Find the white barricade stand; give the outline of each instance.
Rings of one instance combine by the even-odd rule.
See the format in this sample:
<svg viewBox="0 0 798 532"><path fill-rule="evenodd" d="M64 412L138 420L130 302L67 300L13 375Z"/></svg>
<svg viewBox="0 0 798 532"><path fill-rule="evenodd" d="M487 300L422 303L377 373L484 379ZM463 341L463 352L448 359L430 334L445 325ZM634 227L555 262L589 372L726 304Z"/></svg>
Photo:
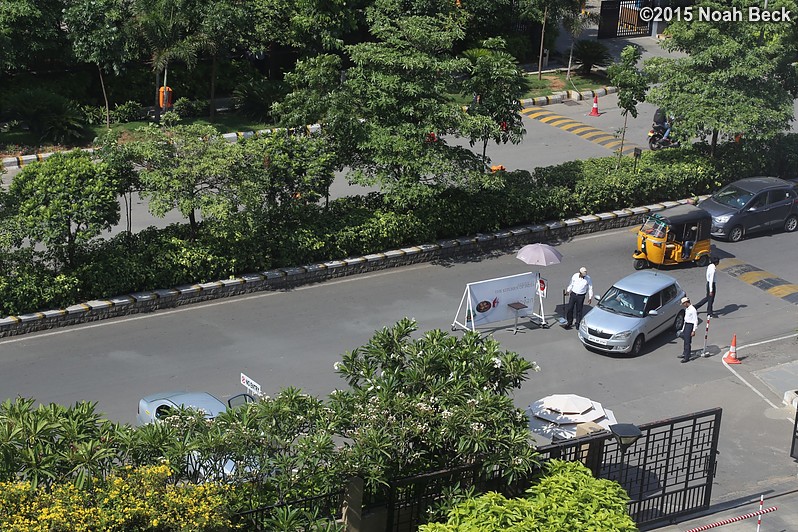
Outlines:
<svg viewBox="0 0 798 532"><path fill-rule="evenodd" d="M539 273L526 273L510 276L468 283L452 323L452 331L459 327L465 330L475 331L477 327L500 321L515 319L517 331L517 321L520 316L530 316L539 318L544 325L546 320L543 314L543 299L545 292L535 288L540 286L540 278ZM535 298L540 299L540 314L535 313ZM532 307L531 314L527 309Z"/></svg>

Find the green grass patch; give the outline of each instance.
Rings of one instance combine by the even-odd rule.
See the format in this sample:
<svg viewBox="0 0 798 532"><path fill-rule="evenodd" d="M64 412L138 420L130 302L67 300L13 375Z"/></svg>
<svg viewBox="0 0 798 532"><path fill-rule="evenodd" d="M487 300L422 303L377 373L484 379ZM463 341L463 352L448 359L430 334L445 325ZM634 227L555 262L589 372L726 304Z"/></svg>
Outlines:
<svg viewBox="0 0 798 532"><path fill-rule="evenodd" d="M572 69L570 80L566 80L566 70L543 74L540 80L535 73L526 76L528 87L521 99L528 99L549 95L566 90L574 90L581 91L597 89L609 85L609 79L602 74L592 73L588 75L577 73ZM470 105L474 99L469 95L456 94L449 95L454 102L463 105Z"/></svg>
<svg viewBox="0 0 798 532"><path fill-rule="evenodd" d="M572 70L570 79L566 80L566 71L558 71L554 73L544 73L539 81L536 74L527 76L527 80L529 84L529 88L523 97L525 99L549 95L566 90L575 90L580 91L597 89L608 85L610 80L604 75L592 73L588 75L577 73Z"/></svg>

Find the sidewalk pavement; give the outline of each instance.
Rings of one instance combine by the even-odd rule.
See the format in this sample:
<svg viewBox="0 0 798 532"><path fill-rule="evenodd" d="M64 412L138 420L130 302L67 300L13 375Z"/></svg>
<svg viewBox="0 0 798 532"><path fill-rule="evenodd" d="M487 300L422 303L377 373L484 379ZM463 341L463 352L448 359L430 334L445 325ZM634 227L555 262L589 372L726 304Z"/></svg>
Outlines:
<svg viewBox="0 0 798 532"><path fill-rule="evenodd" d="M742 404L742 394L756 396L764 408L761 417L770 420L779 420L777 433L759 431L757 415L749 416L750 412L737 412L732 408L724 407L719 462L720 470L714 481L710 509L702 514L690 516L676 523L650 529L665 532L683 532L721 522L728 522L718 529L724 532L740 532L757 530L757 517L738 519L742 516L758 511L760 495L764 497L764 508L777 507L774 511L761 516L761 532L794 532L798 529L798 464L790 456L796 410L792 404L798 384L798 361L792 360L798 343L798 334L793 334L776 342L741 349L742 363L730 369L741 386L735 401ZM753 463L769 463L771 471L760 475ZM709 383L702 392L710 394L715 392Z"/></svg>

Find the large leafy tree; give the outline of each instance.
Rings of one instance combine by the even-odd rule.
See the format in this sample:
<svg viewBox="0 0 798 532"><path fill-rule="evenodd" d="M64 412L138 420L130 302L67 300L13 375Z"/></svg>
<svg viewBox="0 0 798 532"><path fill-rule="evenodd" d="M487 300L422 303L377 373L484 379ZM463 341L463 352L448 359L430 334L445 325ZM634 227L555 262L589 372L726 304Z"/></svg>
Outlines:
<svg viewBox="0 0 798 532"><path fill-rule="evenodd" d="M232 176L226 193L236 208L236 216L244 220L248 231L262 236L272 250L285 245L284 238L289 240L301 232L297 229L310 206L315 206L328 189L334 177L335 158L324 137L294 135L286 131L279 131L267 137L248 139L235 145L235 163L231 166Z"/></svg>
<svg viewBox="0 0 798 532"><path fill-rule="evenodd" d="M212 60L211 71L209 112L212 121L216 110L215 99L217 71L219 61L224 60L233 48L242 40L247 31L249 13L246 8L244 2L237 0L211 0L213 1L202 2L199 8L200 27L197 35L198 46L210 55Z"/></svg>
<svg viewBox="0 0 798 532"><path fill-rule="evenodd" d="M713 155L719 133L733 135L739 133L755 138L767 138L785 130L793 117L793 98L797 93L798 85L793 60L796 25L781 22L715 21L698 20L698 9L703 8L722 11L735 7L746 13L749 6L762 6L759 1L739 0L728 2L704 0L693 6L693 19L673 22L668 29L669 38L662 45L669 51L683 52L686 56L675 58L653 58L647 61L646 69L657 83L651 90L648 99L676 116L678 130L687 136L710 137ZM792 0L774 0L767 9L777 10L783 7L794 13L798 11L798 5Z"/></svg>
<svg viewBox="0 0 798 532"><path fill-rule="evenodd" d="M339 50L343 45L345 36L357 28L358 22L367 0L348 1L344 0L250 0L249 6L253 23L251 30L247 34L247 44L251 50L260 51L269 55L269 78L275 80L278 76L276 56L280 48L296 51L302 56L309 56L333 50Z"/></svg>
<svg viewBox="0 0 798 532"><path fill-rule="evenodd" d="M477 141L482 141L482 154L483 164L487 165L486 149L489 142L519 144L525 132L520 111L522 107L520 100L523 96L527 86L526 80L515 59L504 51L504 42L500 39L489 39L484 42L482 47L465 51L463 55L469 60L469 75L464 84L463 92L474 99L468 110L469 117L475 119L466 122L464 131L470 139L472 147Z"/></svg>
<svg viewBox="0 0 798 532"><path fill-rule="evenodd" d="M72 46L72 50L77 59L95 65L98 71L106 112L106 125L110 129L110 107L102 72L110 72L117 75L122 71L124 64L132 58L133 51L127 23L129 19L129 4L122 0L76 0L69 3L64 11L63 20Z"/></svg>
<svg viewBox="0 0 798 532"><path fill-rule="evenodd" d="M359 138L363 132L353 100L342 87L342 61L339 56L331 54L320 54L299 61L294 71L285 75L285 81L291 90L282 101L275 103L272 110L278 118L281 126L299 131L304 129L308 124L318 124L322 126L317 135L325 139L329 155L334 157L336 169L341 170L354 159ZM324 195L329 199L329 188Z"/></svg>
<svg viewBox="0 0 798 532"><path fill-rule="evenodd" d="M117 197L117 184L106 166L102 163L95 163L88 154L78 151L62 154L56 154L42 162L32 164L23 168L14 178L9 188L6 206L11 213L10 226L5 229L12 232L16 246L21 245L25 239L34 244L39 243L46 245L48 254L60 265L74 268L77 249L119 222L120 215Z"/></svg>
<svg viewBox="0 0 798 532"><path fill-rule="evenodd" d="M192 235L196 236L198 230L197 211L205 218L225 217L232 209L228 196L221 193L229 179L230 169L234 162L234 147L218 134L217 130L209 125L178 125L160 127L153 125L139 130L143 138L131 149L131 158L142 166L140 177L143 189L141 194L148 199L150 212L157 216L163 216L172 209L177 209L189 222Z"/></svg>
<svg viewBox="0 0 798 532"><path fill-rule="evenodd" d="M163 74L163 87L167 86L167 77L169 64L179 60L191 68L196 64L203 42L199 33L198 6L196 0L132 0L132 15L131 22L134 30L142 42L149 56L149 61L155 76L155 98L156 120L160 120L159 91Z"/></svg>
<svg viewBox="0 0 798 532"><path fill-rule="evenodd" d="M637 66L641 56L641 50L636 45L629 45L624 48L621 53L620 61L610 66L607 71L612 85L618 88L618 105L624 118L624 124L622 129L621 144L618 150L619 160L622 155L628 117L631 113L633 118L637 118L637 104L645 101L648 88L648 79L644 72L640 71Z"/></svg>
<svg viewBox="0 0 798 532"><path fill-rule="evenodd" d="M36 60L57 57L64 48L64 35L60 27L62 9L64 5L64 0L3 0L0 4L0 72L11 70L23 70Z"/></svg>
<svg viewBox="0 0 798 532"><path fill-rule="evenodd" d="M429 192L429 184L447 185L463 181L482 170L481 162L468 150L449 147L440 136L459 131L465 116L461 108L449 95L460 92L456 80L456 75L467 70L467 60L453 57L451 51L455 43L463 38L463 16L453 3L450 11L429 15L406 14L401 3L394 0L378 0L368 12L369 24L376 41L348 46L347 51L354 66L348 70L341 90L348 95L356 116L363 119L351 165L350 180L367 185L377 185L400 203L412 204L416 198Z"/></svg>

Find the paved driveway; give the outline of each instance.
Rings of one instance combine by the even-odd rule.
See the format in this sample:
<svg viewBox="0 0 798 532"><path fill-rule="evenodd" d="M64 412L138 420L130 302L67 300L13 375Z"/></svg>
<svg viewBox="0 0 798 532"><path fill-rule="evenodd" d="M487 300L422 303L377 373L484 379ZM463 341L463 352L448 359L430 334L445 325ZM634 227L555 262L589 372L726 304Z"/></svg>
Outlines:
<svg viewBox="0 0 798 532"><path fill-rule="evenodd" d="M288 385L322 396L345 384L331 370L341 353L363 344L375 330L408 315L417 319L422 330L450 327L466 283L528 271L509 253L485 257L395 269L284 291L257 294L0 341L0 399L22 395L67 404L82 400L98 401L100 409L114 419L132 423L140 396L165 389L207 390L223 399L241 391L238 373L245 372L271 394ZM795 357L798 307L728 275L719 272L718 319L712 321L707 350L715 355L681 365L676 357L681 348L674 336L668 334L652 342L646 352L638 358L615 358L584 350L574 332L555 326L544 331L524 324L516 336L508 330L513 323L499 323L493 332L505 347L539 363L541 368L514 396L519 408L550 393L579 392L613 409L620 422L644 423L718 406L724 407L718 472L713 501L729 502L798 487L795 464L788 456L792 426L786 418L792 414L782 407L779 375ZM559 244L564 263L543 269L550 285L547 313L555 313L559 290L582 264L588 266L598 293L632 270L633 233L627 229L576 238ZM798 278L793 266L798 260L794 234L773 234L733 244L716 243L725 255L764 268L796 284ZM688 266L670 271L694 298L704 293L703 269ZM730 372L719 359L735 333L743 363ZM705 324L702 320L696 342L700 348Z"/></svg>

